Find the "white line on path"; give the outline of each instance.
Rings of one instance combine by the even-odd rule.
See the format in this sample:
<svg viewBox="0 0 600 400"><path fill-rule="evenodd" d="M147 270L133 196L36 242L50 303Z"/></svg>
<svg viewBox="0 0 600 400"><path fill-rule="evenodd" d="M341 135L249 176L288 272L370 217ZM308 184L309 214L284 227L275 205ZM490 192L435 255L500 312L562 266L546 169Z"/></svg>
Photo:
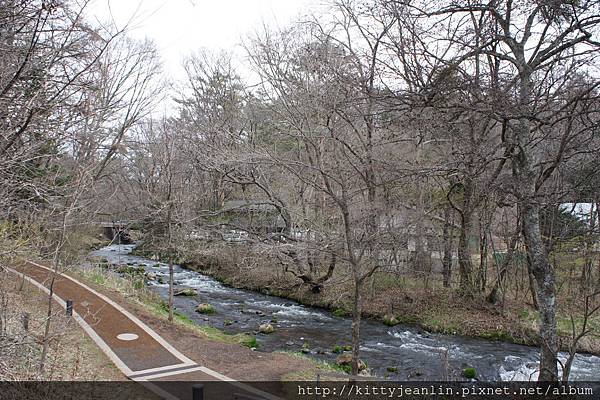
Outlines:
<svg viewBox="0 0 600 400"><path fill-rule="evenodd" d="M191 367L187 369L166 372L162 373L158 373L140 377L132 377L133 380L138 381L148 381L154 379L170 376L188 373L198 371L204 371L204 367L198 366L194 366L196 367Z"/></svg>

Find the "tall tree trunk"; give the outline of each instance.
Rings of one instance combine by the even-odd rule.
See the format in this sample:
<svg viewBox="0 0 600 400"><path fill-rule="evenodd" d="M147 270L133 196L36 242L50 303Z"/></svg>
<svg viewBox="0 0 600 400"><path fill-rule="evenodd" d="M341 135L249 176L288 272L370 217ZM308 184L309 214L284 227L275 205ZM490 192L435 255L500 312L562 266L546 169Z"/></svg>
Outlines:
<svg viewBox="0 0 600 400"><path fill-rule="evenodd" d="M344 235L348 261L352 269L352 276L354 285L353 300L353 307L351 328L352 340L352 358L351 360L352 374L357 375L359 371L360 335L360 330L362 311L362 289L365 277L362 273L361 269L360 258L357 258L355 244L356 242L353 235L352 225L347 201L345 188L342 186L342 199L338 201L342 215L344 230Z"/></svg>
<svg viewBox="0 0 600 400"><path fill-rule="evenodd" d="M167 200L168 204L167 209L167 246L168 258L169 280L168 305L168 321L172 323L174 318L174 284L173 239L172 225L173 215L173 203L172 199L173 195L173 179L171 167L172 167L172 153L171 155L172 148L167 148L168 154L168 161L167 165L168 169Z"/></svg>
<svg viewBox="0 0 600 400"><path fill-rule="evenodd" d="M530 107L531 85L531 72L521 51L520 92L520 108L525 116L519 118L515 131L515 139L518 151L512 156L513 174L515 178L517 197L521 207L521 218L523 235L530 261L530 268L536 283L536 292L539 309L539 334L541 346L540 355L540 368L539 381L558 381L557 355L558 351L558 342L556 322L556 307L555 276L554 269L550 262L542 237L540 227L539 204L536 199L536 191L537 175L534 169L533 151L531 147L531 141L530 122L527 116L527 111Z"/></svg>
<svg viewBox="0 0 600 400"><path fill-rule="evenodd" d="M444 209L443 241L443 255L442 264L443 286L446 287L450 287L451 283L451 276L453 249L452 219L452 209L448 204Z"/></svg>
<svg viewBox="0 0 600 400"><path fill-rule="evenodd" d="M536 205L528 205L524 207L523 222L523 233L528 250L531 256L531 271L535 279L535 287L539 313L539 333L541 346L540 369L539 381L558 381L557 361L558 343L556 320L556 302L554 269L549 262L545 247L542 240L539 225L539 215Z"/></svg>
<svg viewBox="0 0 600 400"><path fill-rule="evenodd" d="M212 171L209 173L211 181L211 205L210 205L213 210L219 210L223 205L224 196L222 186L222 179L220 173L217 171Z"/></svg>
<svg viewBox="0 0 600 400"><path fill-rule="evenodd" d="M360 331L362 308L362 280L356 277L354 287L353 311L351 327L352 337L352 362L351 366L353 375L358 375L359 371L359 364L360 360L359 356L360 348Z"/></svg>
<svg viewBox="0 0 600 400"><path fill-rule="evenodd" d="M595 235L597 214L594 209L594 203L590 203L590 209L588 217L588 231L585 240L584 261L581 274L581 288L584 292L590 289L593 284L593 263L594 255Z"/></svg>
<svg viewBox="0 0 600 400"><path fill-rule="evenodd" d="M486 288L487 282L488 256L488 236L486 232L486 227L484 227L482 219L480 219L480 227L479 225L480 233L480 261L478 274L477 279L477 287L478 291L484 292Z"/></svg>
<svg viewBox="0 0 600 400"><path fill-rule="evenodd" d="M172 323L174 318L174 259L172 241L172 209L173 207L171 199L171 184L169 183L168 195L168 199L169 203L167 214L167 245L168 259L169 281L168 304L168 321Z"/></svg>
<svg viewBox="0 0 600 400"><path fill-rule="evenodd" d="M47 309L42 346L42 350L38 367L40 375L44 373L49 346L50 332L53 308L53 302L54 286L56 274L56 267L52 273L52 277L49 286L49 292L47 300Z"/></svg>
<svg viewBox="0 0 600 400"><path fill-rule="evenodd" d="M463 201L461 213L461 225L460 229L458 250L459 272L460 279L459 286L459 291L461 295L470 296L474 295L473 269L473 265L471 257L469 241L473 226L473 214L472 203L473 189L471 180L467 180L464 185Z"/></svg>
<svg viewBox="0 0 600 400"><path fill-rule="evenodd" d="M529 292L531 295L531 299L532 305L535 310L539 311L539 306L537 296L537 292L535 278L533 272L531 268L531 263L532 262L528 261L527 267L528 283ZM529 260L529 256L528 259Z"/></svg>
<svg viewBox="0 0 600 400"><path fill-rule="evenodd" d="M60 273L59 269L60 265L61 252L65 242L67 227L67 222L71 209L72 204L68 203L66 210L63 216L59 238L54 250L53 259L53 266L49 289L46 318L44 330L43 343L39 366L39 373L42 374L44 373L47 356L49 348L49 340L53 309L53 305L54 285L57 277Z"/></svg>
<svg viewBox="0 0 600 400"><path fill-rule="evenodd" d="M413 267L415 271L426 272L425 247L424 227L423 224L425 216L423 193L423 188L419 185L417 189L418 190L417 209L417 217L415 223L415 253L413 261Z"/></svg>
<svg viewBox="0 0 600 400"><path fill-rule="evenodd" d="M169 310L168 321L173 323L174 315L174 310L173 312L174 306L174 272L173 261L173 257L170 253L168 261L169 275L169 282L168 305L168 312Z"/></svg>
<svg viewBox="0 0 600 400"><path fill-rule="evenodd" d="M282 233L285 236L291 236L292 230L292 217L290 213L286 207L283 203L278 201L279 202L274 202L274 205L278 211L284 222L284 225ZM273 223L274 226L277 227L276 219Z"/></svg>
<svg viewBox="0 0 600 400"><path fill-rule="evenodd" d="M505 277L509 267L512 262L517 243L520 236L520 225L517 230L512 236L509 243L507 253L501 265L498 270L497 278L492 289L489 294L486 298L487 302L494 304L498 304L498 291L503 289Z"/></svg>
<svg viewBox="0 0 600 400"><path fill-rule="evenodd" d="M599 229L600 227L600 203L596 202L595 204L596 208L596 218L598 225ZM597 286L600 287L600 260L598 260L598 277ZM594 246L597 250L600 246L600 238L596 237L595 239Z"/></svg>

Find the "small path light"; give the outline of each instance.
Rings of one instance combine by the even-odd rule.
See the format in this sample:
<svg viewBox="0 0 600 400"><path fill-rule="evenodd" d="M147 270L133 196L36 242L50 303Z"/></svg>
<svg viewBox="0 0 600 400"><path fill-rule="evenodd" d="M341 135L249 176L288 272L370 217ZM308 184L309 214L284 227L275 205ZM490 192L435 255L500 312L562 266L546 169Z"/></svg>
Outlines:
<svg viewBox="0 0 600 400"><path fill-rule="evenodd" d="M192 386L192 399L195 400L204 400L204 385L201 384L197 384Z"/></svg>
<svg viewBox="0 0 600 400"><path fill-rule="evenodd" d="M71 300L66 300L66 316L68 317L72 317L73 315L73 301Z"/></svg>

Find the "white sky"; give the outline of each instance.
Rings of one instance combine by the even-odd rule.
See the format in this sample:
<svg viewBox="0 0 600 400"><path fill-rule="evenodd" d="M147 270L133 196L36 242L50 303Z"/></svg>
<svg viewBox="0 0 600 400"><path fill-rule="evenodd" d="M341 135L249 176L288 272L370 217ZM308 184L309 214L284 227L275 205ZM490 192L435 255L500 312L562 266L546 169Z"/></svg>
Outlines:
<svg viewBox="0 0 600 400"><path fill-rule="evenodd" d="M129 35L142 38L147 37L153 39L160 50L162 62L167 75L175 79L184 78L181 63L183 57L200 48L206 48L216 50L225 49L235 51L242 51L237 47L243 37L260 28L263 22L269 26L282 27L291 22L297 15L307 13L318 4L316 0L93 0L88 11L91 18L96 17L101 21L106 21L112 16L120 28L129 23L131 28Z"/></svg>

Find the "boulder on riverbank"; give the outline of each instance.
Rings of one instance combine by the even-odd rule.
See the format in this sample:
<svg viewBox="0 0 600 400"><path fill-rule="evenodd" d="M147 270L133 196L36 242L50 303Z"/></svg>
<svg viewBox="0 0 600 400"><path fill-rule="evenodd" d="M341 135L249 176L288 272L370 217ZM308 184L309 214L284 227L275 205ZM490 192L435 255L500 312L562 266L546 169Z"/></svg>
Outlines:
<svg viewBox="0 0 600 400"><path fill-rule="evenodd" d="M350 366L352 362L352 354L348 353L344 353L342 354L336 358L336 364L340 366ZM367 367L365 363L361 360L359 359L358 363L359 371L365 370Z"/></svg>
<svg viewBox="0 0 600 400"><path fill-rule="evenodd" d="M393 315L389 314L387 314L383 316L383 323L388 326L394 326L398 324L399 324L399 322L397 318Z"/></svg>

